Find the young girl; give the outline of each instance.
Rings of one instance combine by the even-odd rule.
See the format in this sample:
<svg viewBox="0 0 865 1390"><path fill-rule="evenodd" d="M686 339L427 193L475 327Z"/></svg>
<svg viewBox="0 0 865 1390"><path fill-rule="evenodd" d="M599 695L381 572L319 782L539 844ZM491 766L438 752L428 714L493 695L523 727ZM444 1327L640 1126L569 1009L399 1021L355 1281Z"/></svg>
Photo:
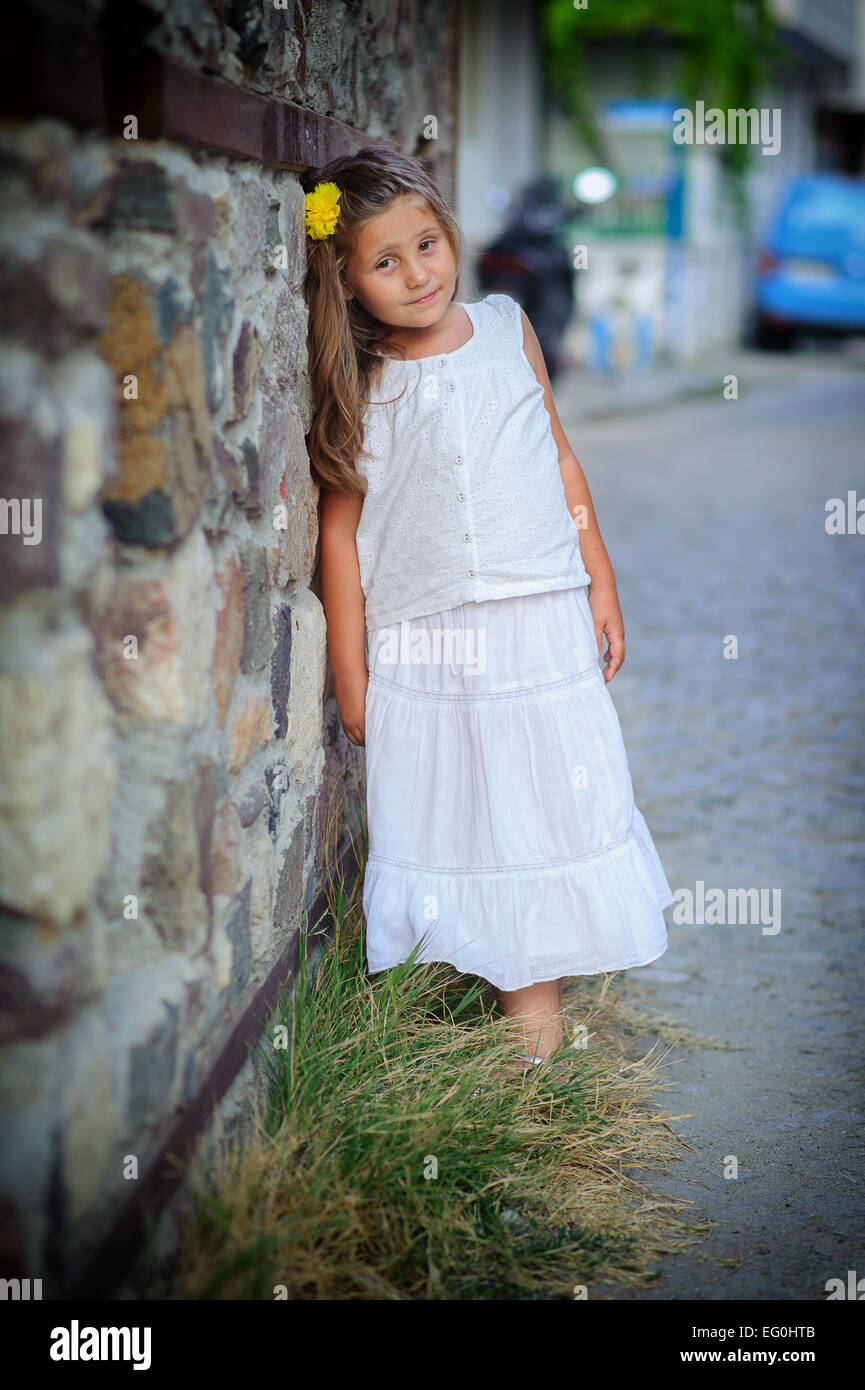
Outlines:
<svg viewBox="0 0 865 1390"><path fill-rule="evenodd" d="M321 494L321 581L336 702L348 740L365 747L369 852L363 891L368 967L375 974L405 960L418 941L421 961L443 961L490 981L528 1052L518 1064L538 1063L562 1046L562 977L616 971L649 963L667 949L663 908L674 900L645 820L636 806L620 726L607 684L625 659L624 627L614 579L583 472L562 431L536 335L515 299L496 293L474 304L456 301L462 246L454 217L423 163L384 146L369 146L305 176L310 373L315 409L307 446Z"/></svg>

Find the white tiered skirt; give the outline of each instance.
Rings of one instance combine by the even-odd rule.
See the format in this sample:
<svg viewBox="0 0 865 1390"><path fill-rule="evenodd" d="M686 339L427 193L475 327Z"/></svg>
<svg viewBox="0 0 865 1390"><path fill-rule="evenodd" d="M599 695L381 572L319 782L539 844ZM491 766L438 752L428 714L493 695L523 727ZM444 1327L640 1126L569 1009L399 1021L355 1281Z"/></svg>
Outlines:
<svg viewBox="0 0 865 1390"><path fill-rule="evenodd" d="M658 958L668 946L662 909L675 901L645 820L636 805L618 716L602 672L586 586L462 605L366 634L369 681L366 700L366 800L369 849L362 896L369 973L377 973L405 960L419 940L421 962L445 961L508 992L542 981L637 967Z"/></svg>

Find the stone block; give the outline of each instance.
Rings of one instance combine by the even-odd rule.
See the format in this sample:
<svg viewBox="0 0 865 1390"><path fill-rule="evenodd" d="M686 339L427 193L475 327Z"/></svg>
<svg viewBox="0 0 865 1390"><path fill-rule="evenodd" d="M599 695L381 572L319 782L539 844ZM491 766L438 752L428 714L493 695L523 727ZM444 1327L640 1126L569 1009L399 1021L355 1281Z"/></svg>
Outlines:
<svg viewBox="0 0 865 1390"><path fill-rule="evenodd" d="M163 489L153 489L135 503L126 503L108 499L103 502L103 510L118 540L127 545L138 545L148 549L160 549L169 545L178 538L178 531L170 497ZM153 440L153 446L135 450L136 460L141 462L143 472L164 461L164 445Z"/></svg>
<svg viewBox="0 0 865 1390"><path fill-rule="evenodd" d="M32 626L25 615L6 614L0 637L0 650L6 670L0 673L0 764L5 768L0 789L0 875L4 883L4 902L11 910L66 927L88 906L109 852L112 804L117 774L110 711L93 670L93 643L87 630L66 624L59 631Z"/></svg>
<svg viewBox="0 0 865 1390"><path fill-rule="evenodd" d="M187 303L178 282L170 275L161 285L153 301L153 317L155 332L160 344L164 345L169 342L179 322L189 322L191 317L191 306Z"/></svg>
<svg viewBox="0 0 865 1390"><path fill-rule="evenodd" d="M76 225L87 226L104 222L112 191L112 182L117 170L117 164L110 151L95 144L87 145L77 144L65 164L65 172L68 177L71 221Z"/></svg>
<svg viewBox="0 0 865 1390"><path fill-rule="evenodd" d="M244 643L239 666L246 675L263 671L271 654L273 641L270 620L270 577L267 551L258 546L247 546L242 549Z"/></svg>
<svg viewBox="0 0 865 1390"><path fill-rule="evenodd" d="M307 311L302 297L285 285L281 287L276 300L273 329L269 341L269 351L265 360L265 369L269 378L274 381L281 399L298 400L301 395L301 382L305 379L308 367L307 342ZM298 265L298 274L293 283L302 283L303 272Z"/></svg>
<svg viewBox="0 0 865 1390"><path fill-rule="evenodd" d="M226 534L233 528L235 521L235 501L245 483L245 470L235 453L217 431L212 436L212 465L202 493L202 524L208 536L215 538Z"/></svg>
<svg viewBox="0 0 865 1390"><path fill-rule="evenodd" d="M217 613L214 664L214 691L219 725L224 724L239 672L241 654L244 648L244 595L242 570L236 556L232 555L217 572L216 579L220 594L220 606Z"/></svg>
<svg viewBox="0 0 865 1390"><path fill-rule="evenodd" d="M0 500L0 546L3 552L0 567L0 601L7 604L33 588L53 588L60 581L60 560L59 555L62 445L59 438L47 440L38 436L31 421L7 417L0 422L4 450L2 496Z"/></svg>
<svg viewBox="0 0 865 1390"><path fill-rule="evenodd" d="M266 274L275 276L276 268L274 256L277 247L284 245L282 231L280 223L280 206L278 202L274 202L269 205L267 216L266 233L262 247L263 266Z"/></svg>
<svg viewBox="0 0 865 1390"><path fill-rule="evenodd" d="M155 163L142 160L128 160L121 163L114 177L104 220L105 226L110 229L119 228L142 229L152 231L171 232L175 230L175 221L172 206L170 183L165 170Z"/></svg>
<svg viewBox="0 0 865 1390"><path fill-rule="evenodd" d="M267 42L262 12L258 7L248 7L241 5L233 5L230 14L230 24L238 39L238 50L240 58L245 64L254 59L260 60L266 48Z"/></svg>
<svg viewBox="0 0 865 1390"><path fill-rule="evenodd" d="M297 929L305 903L304 860L305 853L303 820L301 818L295 826L289 845L284 852L274 900L273 916L274 922L274 945L276 949L283 949L292 933Z"/></svg>
<svg viewBox="0 0 865 1390"><path fill-rule="evenodd" d="M107 320L110 280L104 248L83 240L76 241L50 238L38 245L38 255L32 259L35 248L5 247L0 262L0 329L4 338L11 339L51 358L57 357L104 328Z"/></svg>
<svg viewBox="0 0 865 1390"><path fill-rule="evenodd" d="M118 1100L118 1086L110 1064L119 1040L117 1034L108 1025L100 1009L94 1007L85 1011L56 1042L59 1056L63 1056L62 1109L63 1120L61 1141L63 1206L71 1233L92 1220L96 1211L104 1206L108 1190L119 1192L122 1179L122 1126ZM163 1090L160 1098L163 1104L167 1096Z"/></svg>
<svg viewBox="0 0 865 1390"><path fill-rule="evenodd" d="M102 246L79 244L59 241L46 243L42 248L41 261L47 272L52 303L75 333L88 336L104 329L108 320L110 279L107 256Z"/></svg>
<svg viewBox="0 0 865 1390"><path fill-rule="evenodd" d="M108 1031L110 1052L118 1058L120 1074L119 1103L123 1122L124 1148L138 1155L140 1168L149 1156L149 1139L153 1123L163 1121L177 1102L182 1081L180 1073L180 1045L188 1025L187 1009L190 992L199 976L190 960L179 957L120 973L113 976L102 1007Z"/></svg>
<svg viewBox="0 0 865 1390"><path fill-rule="evenodd" d="M211 454L211 420L206 398L207 384L204 363L198 338L190 324L178 324L163 354L167 408L173 416L185 413L189 418L189 429L200 459L207 462ZM198 492L198 482L194 468L189 468L189 480Z"/></svg>
<svg viewBox="0 0 865 1390"><path fill-rule="evenodd" d="M207 194L194 191L181 179L175 178L172 182L172 198L175 222L178 229L186 239L196 244L203 242L214 232L217 219L213 199Z"/></svg>
<svg viewBox="0 0 865 1390"><path fill-rule="evenodd" d="M229 421L239 421L246 418L253 404L263 353L263 346L257 329L248 321L244 321L232 356L232 405Z"/></svg>
<svg viewBox="0 0 865 1390"><path fill-rule="evenodd" d="M188 533L198 518L213 459L205 370L198 341L191 325L178 321L165 348L161 345L154 316L164 290L155 295L153 289L132 277L120 275L112 283L110 323L98 342L100 350L116 381L119 440L118 472L103 490L102 506L120 540L154 549L172 545ZM158 315L160 331L164 331L172 315L163 303ZM135 378L136 396L127 400L125 393L130 376Z"/></svg>
<svg viewBox="0 0 865 1390"><path fill-rule="evenodd" d="M232 265L239 272L239 276L257 280L260 274L260 256L265 246L268 214L268 199L258 170L239 171L232 184L231 215L231 253Z"/></svg>
<svg viewBox="0 0 865 1390"><path fill-rule="evenodd" d="M118 470L101 494L103 509L122 542L154 548L169 543L177 534L171 504L166 443L162 427L166 414L166 392L159 357L160 345L154 330L150 293L146 285L130 276L117 275L112 282L108 327L99 339L99 349L115 380L119 441ZM132 388L128 379L134 378L135 395L127 399L123 392Z"/></svg>
<svg viewBox="0 0 865 1390"><path fill-rule="evenodd" d="M289 790L290 778L285 763L278 763L267 768L265 772L265 780L267 787L269 800L268 831L275 840L277 835L281 809L282 799Z"/></svg>
<svg viewBox="0 0 865 1390"><path fill-rule="evenodd" d="M231 969L227 1001L230 1007L242 995L250 979L251 973L251 939L250 916L251 880L248 879L235 899L226 921L225 930L232 947Z"/></svg>
<svg viewBox="0 0 865 1390"><path fill-rule="evenodd" d="M65 590L82 595L85 607L89 604L89 592L93 584L98 584L100 571L104 572L110 566L112 559L109 549L111 540L111 529L101 510L93 509L78 515L67 511L62 518L60 556L61 584Z"/></svg>
<svg viewBox="0 0 865 1390"><path fill-rule="evenodd" d="M3 944L3 958L0 962L0 1045L44 1038L66 1025L81 1007L99 995L107 982L106 925L100 913L92 911L77 922L74 929L57 940L40 938L36 933L32 923L0 909L0 928Z"/></svg>
<svg viewBox="0 0 865 1390"><path fill-rule="evenodd" d="M227 193L218 193L213 198L215 221L214 236L221 246L225 246L229 244L231 217L231 199Z"/></svg>
<svg viewBox="0 0 865 1390"><path fill-rule="evenodd" d="M177 1070L179 1035L179 1008L174 1002L160 1000L164 1015L157 1020L145 1040L131 1048L128 1055L128 1126L137 1131L147 1117L164 1115L167 1109L167 1102L173 1093Z"/></svg>
<svg viewBox="0 0 865 1390"><path fill-rule="evenodd" d="M69 125L48 116L25 123L6 122L0 138L0 146L5 175L10 178L14 171L49 202L61 202L68 193L69 176L68 163L76 142L75 133Z"/></svg>
<svg viewBox="0 0 865 1390"><path fill-rule="evenodd" d="M268 743L273 735L271 703L268 695L255 695L247 698L238 706L232 719L230 733L231 740L228 763L229 772L234 773L241 769L257 751Z"/></svg>
<svg viewBox="0 0 865 1390"><path fill-rule="evenodd" d="M176 781L166 788L164 804L159 815L148 824L145 839L148 849L141 866L139 911L153 926L167 949L189 953L204 948L209 930L209 913L207 897L201 885L205 870L201 856L196 782L178 767Z"/></svg>
<svg viewBox="0 0 865 1390"><path fill-rule="evenodd" d="M291 656L293 625L290 605L282 604L275 614L273 623L274 645L271 663L271 688L274 716L275 737L285 738L288 725L288 704L291 686Z"/></svg>
<svg viewBox="0 0 865 1390"><path fill-rule="evenodd" d="M125 715L196 727L205 722L212 692L216 625L213 607L213 556L201 531L196 531L168 558L162 579L145 579L124 573L107 601L99 608L93 620L98 668L111 701ZM129 638L137 638L137 656L133 652Z"/></svg>
<svg viewBox="0 0 865 1390"><path fill-rule="evenodd" d="M98 348L118 385L118 409L121 416L121 438L150 431L162 421L167 410L161 370L156 371L161 345L155 330L153 311L154 289L132 275L118 274L111 281L108 324L99 339ZM142 496L154 482L161 482L165 476L144 479L122 473L110 495L132 502ZM122 377L133 373L137 379L137 394L128 400L122 397Z"/></svg>
<svg viewBox="0 0 865 1390"><path fill-rule="evenodd" d="M246 439L241 446L242 466L242 480L236 494L236 501L247 510L260 511L261 505L259 497L260 458L258 449L252 441Z"/></svg>
<svg viewBox="0 0 865 1390"><path fill-rule="evenodd" d="M225 798L220 806L214 829L212 853L212 870L211 874L212 890L214 896L232 896L235 892L238 873L240 834L241 824L237 806L231 798Z"/></svg>
<svg viewBox="0 0 865 1390"><path fill-rule="evenodd" d="M273 840L268 830L267 820L261 817L250 831L245 848L251 883L250 919L253 965L256 970L267 970L272 963L273 951L273 903L276 884L276 859Z"/></svg>
<svg viewBox="0 0 865 1390"><path fill-rule="evenodd" d="M83 510L98 490L102 480L100 466L100 432L98 422L92 419L79 421L67 431L63 441L62 463L64 504L71 510Z"/></svg>
<svg viewBox="0 0 865 1390"><path fill-rule="evenodd" d="M280 705L286 716L286 761L292 776L297 770L302 776L313 763L322 738L322 700L326 667L326 627L322 605L308 590L299 587L293 591L291 600L290 697L285 706ZM276 706L276 682L272 679L272 686Z"/></svg>
<svg viewBox="0 0 865 1390"><path fill-rule="evenodd" d="M99 611L94 620L94 631L97 647L97 665L107 693L115 707L125 714L142 718L165 719L178 723L183 722L184 706L177 626L163 581L126 576L121 579L109 605Z"/></svg>
<svg viewBox="0 0 865 1390"><path fill-rule="evenodd" d="M0 1068L0 1121L17 1111L23 1111L36 1106L48 1109L55 1105L57 1045L53 1035L49 1038L8 1043L4 1046ZM0 1172L8 1166L10 1155L0 1144Z"/></svg>
<svg viewBox="0 0 865 1390"><path fill-rule="evenodd" d="M278 586L301 584L307 587L314 568L319 529L317 490L310 477L308 457L300 417L294 412L289 412L286 418L282 457L286 461L278 485L278 508L271 514L278 548L278 562L275 580Z"/></svg>
<svg viewBox="0 0 865 1390"><path fill-rule="evenodd" d="M52 373L52 386L57 395L58 411L63 423L62 442L62 499L65 512L83 513L93 506L106 479L112 475L117 442L114 415L114 382L106 364L90 350L81 350L67 355Z"/></svg>
<svg viewBox="0 0 865 1390"><path fill-rule="evenodd" d="M297 448L296 418L287 402L263 395L261 406L261 422L257 439L257 452L259 464L254 484L244 505L253 505L263 510L270 524L274 526L275 510L281 500L279 493L280 484L291 450ZM303 457L307 458L305 447L301 441ZM276 537L275 529L272 534Z"/></svg>
<svg viewBox="0 0 865 1390"><path fill-rule="evenodd" d="M234 299L230 290L231 276L219 269L212 248L209 244L197 261L193 270L192 285L197 300L205 365L209 405L214 411L223 404L225 397L225 373L224 350L233 315Z"/></svg>
<svg viewBox="0 0 865 1390"><path fill-rule="evenodd" d="M207 406L205 369L198 340L191 325L179 324L164 352L163 359L166 403L170 418L170 492L177 533L184 535L199 517L203 495L213 462L210 414Z"/></svg>
<svg viewBox="0 0 865 1390"><path fill-rule="evenodd" d="M239 811L240 823L246 829L254 823L267 803L268 795L261 780L256 780L249 787L239 803Z"/></svg>

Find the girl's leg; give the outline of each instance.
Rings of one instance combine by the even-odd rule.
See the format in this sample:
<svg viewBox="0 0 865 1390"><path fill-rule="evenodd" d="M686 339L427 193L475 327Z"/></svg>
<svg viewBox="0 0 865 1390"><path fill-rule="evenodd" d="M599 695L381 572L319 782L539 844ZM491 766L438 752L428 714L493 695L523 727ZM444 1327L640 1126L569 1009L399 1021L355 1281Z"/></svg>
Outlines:
<svg viewBox="0 0 865 1390"><path fill-rule="evenodd" d="M558 980L539 983L513 991L495 990L503 1014L514 1019L521 1045L527 1055L546 1056L560 1046L563 1040L560 1011L561 985Z"/></svg>

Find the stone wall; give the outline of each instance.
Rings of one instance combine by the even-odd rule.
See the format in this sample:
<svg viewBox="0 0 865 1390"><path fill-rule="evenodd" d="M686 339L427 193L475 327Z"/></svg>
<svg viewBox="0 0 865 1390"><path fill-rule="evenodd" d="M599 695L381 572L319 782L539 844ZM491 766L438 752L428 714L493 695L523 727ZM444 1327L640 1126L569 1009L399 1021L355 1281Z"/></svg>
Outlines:
<svg viewBox="0 0 865 1390"><path fill-rule="evenodd" d="M40 108L0 126L4 330L0 394L4 439L0 515L0 857L2 861L2 1277L43 1278L43 1297L54 1297L97 1251L134 1185L156 1163L172 1123L206 1093L210 1071L259 987L284 960L289 978L301 933L323 890L323 847L329 794L344 771L362 777L362 756L342 734L331 692L317 571L318 499L304 447L312 407L306 374L302 151L276 165L166 138L126 138L107 97L100 119L57 113L47 90ZM357 139L384 137L433 156L447 189L453 143L453 17L449 3L247 5L153 0L107 10L129 16L124 32L108 31L97 4L82 6L83 40L129 56L144 47L207 75L344 123ZM429 112L440 120L435 151L420 134ZM54 12L41 8L38 21L50 38Z"/></svg>

